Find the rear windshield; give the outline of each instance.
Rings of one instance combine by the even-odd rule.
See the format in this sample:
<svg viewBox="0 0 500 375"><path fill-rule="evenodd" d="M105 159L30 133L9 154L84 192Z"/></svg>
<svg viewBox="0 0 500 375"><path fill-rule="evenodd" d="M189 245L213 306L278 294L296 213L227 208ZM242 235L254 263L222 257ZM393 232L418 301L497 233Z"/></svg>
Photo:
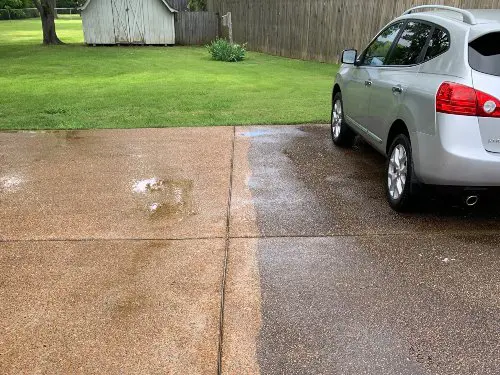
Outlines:
<svg viewBox="0 0 500 375"><path fill-rule="evenodd" d="M495 32L480 37L469 44L469 64L473 70L492 75L500 76L500 32Z"/></svg>

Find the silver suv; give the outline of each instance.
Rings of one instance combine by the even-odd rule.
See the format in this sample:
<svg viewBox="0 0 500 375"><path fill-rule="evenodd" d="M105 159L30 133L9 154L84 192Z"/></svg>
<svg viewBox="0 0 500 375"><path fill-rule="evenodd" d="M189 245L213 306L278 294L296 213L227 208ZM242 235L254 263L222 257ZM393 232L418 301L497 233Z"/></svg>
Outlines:
<svg viewBox="0 0 500 375"><path fill-rule="evenodd" d="M387 156L387 178L386 189L388 202L393 209L400 211L408 210L414 201L418 187L425 184L460 187L469 206L476 205L480 193L491 187L500 186L500 90L500 10L465 10L444 6L419 6L408 10L385 27L359 56L356 50L345 50L342 54L342 65L337 75L333 92L331 129L334 143L339 146L352 146L355 134L359 134L376 149Z"/></svg>

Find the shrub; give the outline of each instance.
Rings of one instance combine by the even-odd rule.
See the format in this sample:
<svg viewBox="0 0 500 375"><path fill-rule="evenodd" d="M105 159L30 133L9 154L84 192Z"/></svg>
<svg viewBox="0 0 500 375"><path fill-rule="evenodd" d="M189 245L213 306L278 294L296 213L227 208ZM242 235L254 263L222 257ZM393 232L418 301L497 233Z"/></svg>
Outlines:
<svg viewBox="0 0 500 375"><path fill-rule="evenodd" d="M11 9L10 11L10 15L11 19L21 19L28 18L28 16L23 9Z"/></svg>
<svg viewBox="0 0 500 375"><path fill-rule="evenodd" d="M223 39L217 39L207 46L207 48L213 59L219 61L234 62L243 61L246 52L245 45L234 44L230 44L227 40Z"/></svg>
<svg viewBox="0 0 500 375"><path fill-rule="evenodd" d="M12 20L30 18L38 18L39 14L37 10L35 9L15 9L9 8L11 9L0 9L0 20Z"/></svg>

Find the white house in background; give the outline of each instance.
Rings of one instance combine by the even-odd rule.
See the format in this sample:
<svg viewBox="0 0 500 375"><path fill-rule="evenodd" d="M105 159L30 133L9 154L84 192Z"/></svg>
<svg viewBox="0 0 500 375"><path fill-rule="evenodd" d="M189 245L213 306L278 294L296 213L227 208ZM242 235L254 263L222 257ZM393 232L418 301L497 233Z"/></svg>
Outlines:
<svg viewBox="0 0 500 375"><path fill-rule="evenodd" d="M83 25L85 43L90 45L107 44L136 44L169 45L175 44L175 34L174 15L177 11L170 6L166 0L87 0L84 5L80 8Z"/></svg>

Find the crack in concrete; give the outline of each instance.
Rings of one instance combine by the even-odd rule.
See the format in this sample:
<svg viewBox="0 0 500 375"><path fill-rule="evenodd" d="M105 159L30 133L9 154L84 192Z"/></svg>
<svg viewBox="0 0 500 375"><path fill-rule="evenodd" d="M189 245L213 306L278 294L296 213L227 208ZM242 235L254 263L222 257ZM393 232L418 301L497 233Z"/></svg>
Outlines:
<svg viewBox="0 0 500 375"><path fill-rule="evenodd" d="M233 127L232 148L231 155L230 170L229 187L227 207L226 225L225 244L225 249L223 269L221 288L220 297L221 295L220 308L219 327L218 346L217 369L217 374L222 375L222 356L224 333L224 314L225 294L228 263L228 256L231 237L230 236L231 203L232 199L232 193L234 169L235 142L236 136L236 127Z"/></svg>
<svg viewBox="0 0 500 375"><path fill-rule="evenodd" d="M261 239L312 238L354 238L377 237L382 237L386 236L395 237L413 235L438 236L461 235L461 236L478 237L495 235L499 235L498 231L491 230L471 231L428 231L373 233L353 234L347 233L341 234L319 235L275 235L235 236L195 237L178 238L174 237L156 238L128 238L124 237L110 238L82 238L76 239L72 238L64 239L66 238L26 239L0 239L0 243L54 242L104 242L127 241L182 241L205 240L212 240L223 239L228 241L235 239Z"/></svg>

